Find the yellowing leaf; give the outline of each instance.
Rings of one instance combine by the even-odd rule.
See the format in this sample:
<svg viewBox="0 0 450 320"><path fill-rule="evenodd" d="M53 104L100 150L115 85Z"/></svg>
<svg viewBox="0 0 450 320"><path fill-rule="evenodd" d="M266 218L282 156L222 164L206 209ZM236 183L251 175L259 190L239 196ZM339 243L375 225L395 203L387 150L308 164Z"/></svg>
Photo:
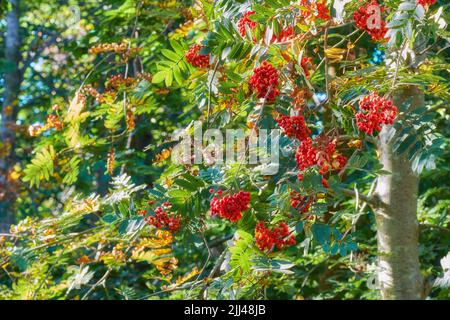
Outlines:
<svg viewBox="0 0 450 320"><path fill-rule="evenodd" d="M337 62L341 61L344 57L345 52L346 54L346 49L338 48L329 48L325 50L325 54L327 58L332 60L332 62Z"/></svg>

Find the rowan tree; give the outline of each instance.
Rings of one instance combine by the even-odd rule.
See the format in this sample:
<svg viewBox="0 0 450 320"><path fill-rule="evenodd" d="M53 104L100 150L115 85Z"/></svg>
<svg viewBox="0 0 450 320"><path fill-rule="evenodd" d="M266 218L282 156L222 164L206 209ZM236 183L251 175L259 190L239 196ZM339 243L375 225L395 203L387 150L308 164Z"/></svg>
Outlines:
<svg viewBox="0 0 450 320"><path fill-rule="evenodd" d="M74 50L83 50L85 74L74 74L74 90L68 99L49 107L45 122L30 125L29 132L35 142L33 158L18 175L31 189L26 196L36 195L47 200L39 204L39 216L29 210L27 218L17 223L0 240L1 266L8 269L8 276L1 275L1 297L38 299L59 298L146 298L251 299L268 298L401 299L448 298L448 223L447 148L448 58L447 4L423 0L349 1L165 1L128 0L124 1L102 1L99 21ZM182 143L172 132L190 136L199 122L201 129L240 129L247 137L242 147L248 157L252 139L261 139L263 130L280 129L279 163L248 163L246 157L222 163L207 160L209 141L187 146L193 157L203 155L203 161L174 161ZM255 152L264 159L276 143L272 136L266 139L269 149L259 148Z"/></svg>

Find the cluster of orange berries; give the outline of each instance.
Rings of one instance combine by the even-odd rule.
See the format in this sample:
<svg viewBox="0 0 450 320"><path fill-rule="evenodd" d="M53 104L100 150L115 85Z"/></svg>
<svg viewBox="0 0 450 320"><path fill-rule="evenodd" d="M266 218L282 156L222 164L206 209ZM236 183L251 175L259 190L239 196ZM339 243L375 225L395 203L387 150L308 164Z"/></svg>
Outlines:
<svg viewBox="0 0 450 320"><path fill-rule="evenodd" d="M149 82L153 81L152 80L152 75L148 73L144 72L140 73L138 73L137 78L141 80L145 80Z"/></svg>
<svg viewBox="0 0 450 320"><path fill-rule="evenodd" d="M115 149L113 148L111 148L108 153L107 158L107 166L106 164L108 174L111 175L113 175L114 168L115 162L115 156L116 158Z"/></svg>
<svg viewBox="0 0 450 320"><path fill-rule="evenodd" d="M363 131L368 134L372 134L373 131L381 131L381 124L393 124L398 112L397 107L393 105L393 102L387 99L380 97L373 91L371 94L362 98L359 102L359 107L361 111L356 114L356 119L359 130Z"/></svg>
<svg viewBox="0 0 450 320"><path fill-rule="evenodd" d="M210 202L210 209L211 215L217 215L221 218L227 219L232 222L236 222L242 218L242 213L247 210L248 210L251 197L249 192L240 191L234 194L222 196L222 189L217 191L218 196L212 198ZM210 192L212 193L215 191L211 188Z"/></svg>
<svg viewBox="0 0 450 320"><path fill-rule="evenodd" d="M290 233L288 225L282 221L277 227L267 228L264 221L259 221L256 226L255 231L255 238L256 244L262 251L266 250L268 251L272 250L275 246L279 249L289 246L296 245L295 236Z"/></svg>
<svg viewBox="0 0 450 320"><path fill-rule="evenodd" d="M48 129L52 129L53 128L58 131L59 131L63 128L63 124L58 115L52 114L50 114L47 118L46 126Z"/></svg>
<svg viewBox="0 0 450 320"><path fill-rule="evenodd" d="M111 89L117 90L123 87L127 88L132 86L136 83L136 79L131 77L123 78L125 77L121 74L117 74L117 75L112 76L106 81L105 86L106 90L113 90Z"/></svg>
<svg viewBox="0 0 450 320"><path fill-rule="evenodd" d="M115 43L103 43L92 47L87 51L91 54L98 54L108 52L116 53L121 55L123 63L127 63L129 61L130 57L133 57L140 53L141 48L138 47L130 48L128 42L123 41L125 42Z"/></svg>
<svg viewBox="0 0 450 320"><path fill-rule="evenodd" d="M126 123L127 129L128 131L132 131L135 129L136 125L136 117L133 111L131 110L127 110L126 113Z"/></svg>
<svg viewBox="0 0 450 320"><path fill-rule="evenodd" d="M39 124L33 124L35 125L30 125L28 129L28 132L31 137L36 137L40 135L44 130L42 130L42 126Z"/></svg>
<svg viewBox="0 0 450 320"><path fill-rule="evenodd" d="M197 44L195 44L190 47L188 51L186 52L185 57L188 63L189 63L195 67L200 68L206 68L209 66L210 56L204 54L200 54L200 50L204 48L205 47Z"/></svg>
<svg viewBox="0 0 450 320"><path fill-rule="evenodd" d="M44 132L50 129L54 129L58 131L62 130L63 126L63 123L58 115L52 114L50 114L47 118L46 123L45 125L37 124L32 125L28 127L28 132L31 137L36 137L43 133Z"/></svg>
<svg viewBox="0 0 450 320"><path fill-rule="evenodd" d="M370 9L375 6L379 6L377 0L371 0L373 1L364 6L359 7L357 11L354 14L354 18L356 25L359 29L364 30L371 36L374 41L380 41L384 39L387 32L386 22L380 18L380 26L368 26L368 19L375 13ZM384 12L384 7L380 7L380 12Z"/></svg>
<svg viewBox="0 0 450 320"><path fill-rule="evenodd" d="M83 86L82 90L81 90L83 94L91 96L99 103L102 103L103 101L103 94L99 93L96 89L91 86L93 85L87 85Z"/></svg>
<svg viewBox="0 0 450 320"><path fill-rule="evenodd" d="M102 43L93 47L89 48L88 53L93 54L98 54L108 52L113 52L118 54L122 54L126 52L128 49L129 44L125 42L121 42L119 43Z"/></svg>
<svg viewBox="0 0 450 320"><path fill-rule="evenodd" d="M278 70L266 61L264 61L261 66L253 69L253 74L249 82L252 89L256 91L258 98L264 98L269 103L273 102L280 93L278 88L279 84L279 77Z"/></svg>

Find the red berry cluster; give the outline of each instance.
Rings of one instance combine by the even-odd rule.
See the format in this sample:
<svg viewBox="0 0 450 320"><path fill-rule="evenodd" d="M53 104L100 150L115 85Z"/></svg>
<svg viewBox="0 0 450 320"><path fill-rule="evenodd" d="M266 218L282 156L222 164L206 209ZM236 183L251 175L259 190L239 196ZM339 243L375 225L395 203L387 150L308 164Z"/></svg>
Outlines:
<svg viewBox="0 0 450 320"><path fill-rule="evenodd" d="M286 41L290 39L294 36L294 28L291 26L288 27L283 29L277 37L275 34L273 35L271 40L270 43L281 42Z"/></svg>
<svg viewBox="0 0 450 320"><path fill-rule="evenodd" d="M264 61L261 66L253 69L253 74L250 80L250 85L257 93L257 98L266 98L267 103L273 102L280 93L278 87L279 83L279 79L278 70L270 64Z"/></svg>
<svg viewBox="0 0 450 320"><path fill-rule="evenodd" d="M371 36L374 41L379 41L383 40L385 36L387 31L386 22L383 20L380 21L380 26L372 27L368 26L368 19L375 13L369 9L374 6L379 6L377 0L373 0L365 6L360 6L354 14L354 18L356 25L359 29L364 30ZM380 7L380 12L384 12L384 7Z"/></svg>
<svg viewBox="0 0 450 320"><path fill-rule="evenodd" d="M257 23L249 18L250 15L255 14L255 11L248 11L240 18L237 25L238 27L239 33L244 37L246 33L246 24L249 28L250 29L254 29L257 25Z"/></svg>
<svg viewBox="0 0 450 320"><path fill-rule="evenodd" d="M295 245L295 236L291 234L288 227L286 223L282 222L276 227L270 228L266 228L264 221L259 221L256 226L255 233L255 240L258 247L263 251L265 250L270 251L275 246L279 249L289 246Z"/></svg>
<svg viewBox="0 0 450 320"><path fill-rule="evenodd" d="M275 120L278 124L283 130L286 136L290 138L295 138L302 141L308 138L311 132L307 126L304 117L301 115L291 116L285 115L281 115Z"/></svg>
<svg viewBox="0 0 450 320"><path fill-rule="evenodd" d="M321 1L323 2L316 2L316 7L317 11L316 18L324 20L330 20L331 18L328 7L326 5L325 1Z"/></svg>
<svg viewBox="0 0 450 320"><path fill-rule="evenodd" d="M363 131L368 134L372 134L373 131L381 131L381 124L393 124L394 120L397 115L397 107L393 105L392 101L379 97L374 91L371 94L362 98L359 102L359 107L361 111L356 114L356 119L359 130Z"/></svg>
<svg viewBox="0 0 450 320"><path fill-rule="evenodd" d="M304 170L316 164L316 157L317 151L315 147L313 146L312 139L310 138L306 138L308 139L303 140L297 149L295 156L295 157L299 170L303 171Z"/></svg>
<svg viewBox="0 0 450 320"><path fill-rule="evenodd" d="M312 58L306 57L302 57L301 64L301 66L304 71L306 77L308 78L310 77L310 73L309 69L311 66Z"/></svg>
<svg viewBox="0 0 450 320"><path fill-rule="evenodd" d="M343 168L347 162L347 158L341 154L336 151L336 142L337 141L333 140L327 143L324 150L319 150L317 154L317 164L319 168L319 173L324 174L331 170L339 170Z"/></svg>
<svg viewBox="0 0 450 320"><path fill-rule="evenodd" d="M177 216L171 217L168 212L161 207L157 207L154 211L155 215L153 216L146 216L147 211L141 210L137 213L144 216L144 220L149 224L159 229L163 228L167 229L171 231L175 231L179 230L180 226L179 217ZM172 205L167 202L163 204L163 208L168 208Z"/></svg>
<svg viewBox="0 0 450 320"><path fill-rule="evenodd" d="M186 52L185 57L188 62L189 63L195 67L200 68L207 68L209 65L210 56L208 55L200 54L199 51L205 47L200 45L196 44L192 46L191 46L189 50Z"/></svg>
<svg viewBox="0 0 450 320"><path fill-rule="evenodd" d="M242 212L248 210L251 197L249 192L240 191L240 192L233 194L224 196L220 196L222 192L218 192L219 197L213 197L210 202L211 215L217 215L221 218L229 219L232 222L236 222L242 218Z"/></svg>
<svg viewBox="0 0 450 320"><path fill-rule="evenodd" d="M290 203L291 207L296 209L301 213L306 213L308 212L313 201L313 197L303 197L297 192L293 190L290 195Z"/></svg>
<svg viewBox="0 0 450 320"><path fill-rule="evenodd" d="M297 149L295 157L298 167L301 171L306 169L315 165L319 168L319 173L323 175L332 170L339 170L343 168L347 162L347 158L341 154L336 149L336 141L333 140L324 144L319 141L313 141L310 137L309 139L304 140Z"/></svg>
<svg viewBox="0 0 450 320"><path fill-rule="evenodd" d="M300 5L302 6L301 11L302 16L306 19L309 20L314 20L318 19L325 20L330 20L331 18L328 7L326 5L325 1L319 2L313 2L309 0L301 0Z"/></svg>
<svg viewBox="0 0 450 320"><path fill-rule="evenodd" d="M426 6L430 6L436 3L436 0L417 0L417 4L419 4L425 7Z"/></svg>

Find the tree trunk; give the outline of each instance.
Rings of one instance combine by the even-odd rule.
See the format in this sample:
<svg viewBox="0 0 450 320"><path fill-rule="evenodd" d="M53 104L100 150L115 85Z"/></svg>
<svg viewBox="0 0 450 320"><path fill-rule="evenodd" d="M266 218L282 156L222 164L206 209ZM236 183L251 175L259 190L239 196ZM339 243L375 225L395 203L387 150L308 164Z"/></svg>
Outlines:
<svg viewBox="0 0 450 320"><path fill-rule="evenodd" d="M382 299L400 299L422 299L423 281L420 271L418 252L418 231L417 210L418 188L419 179L412 171L411 163L405 155L400 156L394 152L393 147L392 126L385 126L380 133L378 147L381 162L385 170L389 171L391 174L379 177L375 193L382 204L380 208L375 209L376 213L379 265L378 276ZM424 104L424 94L412 86L396 93L394 97L394 105L399 106L409 98L412 98L410 110L414 109Z"/></svg>
<svg viewBox="0 0 450 320"><path fill-rule="evenodd" d="M18 99L22 77L19 67L21 58L20 49L21 45L19 20L20 16L19 4L20 0L10 0L11 10L7 13L6 20L5 56L8 69L5 73L4 78L4 91L1 122L0 129L1 145L0 172L0 212L5 220L6 224L13 223L13 214L12 207L14 199L14 193L9 190L8 176L13 163L14 140L15 136L14 129L17 111Z"/></svg>

